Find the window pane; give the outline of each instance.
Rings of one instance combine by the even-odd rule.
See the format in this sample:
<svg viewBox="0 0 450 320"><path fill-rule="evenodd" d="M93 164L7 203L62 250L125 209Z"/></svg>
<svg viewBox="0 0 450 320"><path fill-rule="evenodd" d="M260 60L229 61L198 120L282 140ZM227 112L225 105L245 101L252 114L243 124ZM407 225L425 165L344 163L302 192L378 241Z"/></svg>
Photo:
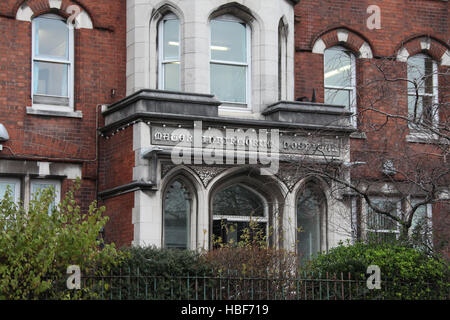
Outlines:
<svg viewBox="0 0 450 320"><path fill-rule="evenodd" d="M325 86L352 87L352 76L351 57L351 53L345 50L337 49L330 48L330 49L325 50L324 57L324 78Z"/></svg>
<svg viewBox="0 0 450 320"><path fill-rule="evenodd" d="M307 185L298 200L297 205L297 231L298 229L297 238L297 249L302 261L308 260L313 255L321 251L321 214L323 209L324 201L323 195L321 193L314 185Z"/></svg>
<svg viewBox="0 0 450 320"><path fill-rule="evenodd" d="M411 96L408 96L408 112L410 116L410 117L414 117L417 119L421 118L422 112L422 105L423 101L421 96L418 97L409 95ZM416 106L416 102L417 100L417 104Z"/></svg>
<svg viewBox="0 0 450 320"><path fill-rule="evenodd" d="M235 185L219 192L214 196L213 205L214 210L213 215L244 216L264 217L264 204L261 198L253 192L246 188L239 185Z"/></svg>
<svg viewBox="0 0 450 320"><path fill-rule="evenodd" d="M38 182L34 182L31 184L31 188L32 198L36 198L38 191L40 197L45 190L53 188L53 191L55 195L55 197L49 208L49 214L51 214L51 212L55 206L59 203L59 189L58 185L54 183Z"/></svg>
<svg viewBox="0 0 450 320"><path fill-rule="evenodd" d="M178 63L165 63L167 64L163 64L164 72L164 89L167 90L180 91L180 64Z"/></svg>
<svg viewBox="0 0 450 320"><path fill-rule="evenodd" d="M342 105L347 107L348 109L351 104L351 95L350 90L329 89L325 89L325 103L335 105Z"/></svg>
<svg viewBox="0 0 450 320"><path fill-rule="evenodd" d="M433 85L434 87L433 78L433 61L430 57L423 55L417 55L408 59L408 80L416 83L418 87L419 94L433 94ZM415 94L415 88L414 83L408 82L408 90L410 94Z"/></svg>
<svg viewBox="0 0 450 320"><path fill-rule="evenodd" d="M246 67L225 65L211 63L211 91L220 101L242 103L246 103L246 77L247 69Z"/></svg>
<svg viewBox="0 0 450 320"><path fill-rule="evenodd" d="M34 62L34 94L38 94L56 96L68 97L68 72L69 66L66 64L51 63L43 62Z"/></svg>
<svg viewBox="0 0 450 320"><path fill-rule="evenodd" d="M232 222L224 220L214 220L213 223L214 240L224 244L225 243L233 245L237 245L241 241L256 241L259 243L262 241L266 240L266 230L267 222L254 223L251 227L249 222Z"/></svg>
<svg viewBox="0 0 450 320"><path fill-rule="evenodd" d="M395 221L385 215L375 212L372 208L368 207L367 228L374 230L382 230L397 231L397 225ZM383 200L373 200L372 203L378 208L384 211L388 211L391 215L398 216L397 208L397 204L395 201Z"/></svg>
<svg viewBox="0 0 450 320"><path fill-rule="evenodd" d="M16 190L16 183L5 181L0 181L0 201L4 199L4 198L9 186L10 192L10 197L11 197L13 201L17 201L18 196L18 192L20 192L20 190Z"/></svg>
<svg viewBox="0 0 450 320"><path fill-rule="evenodd" d="M36 32L35 39L36 55L41 56L58 58L68 60L69 58L69 32L68 25L63 21L54 19L38 18L36 21Z"/></svg>
<svg viewBox="0 0 450 320"><path fill-rule="evenodd" d="M387 243L393 243L397 241L396 233L388 232L368 232L367 235L367 241L371 243L380 243L378 244Z"/></svg>
<svg viewBox="0 0 450 320"><path fill-rule="evenodd" d="M415 211L413 216L411 228L412 230L419 227L422 229L427 222L427 207L426 205L422 205ZM412 205L415 205L416 203L417 202L413 201Z"/></svg>
<svg viewBox="0 0 450 320"><path fill-rule="evenodd" d="M164 246L168 248L177 248L184 249L188 248L190 220L190 200L187 191L182 183L176 180L170 187L166 195L164 206Z"/></svg>
<svg viewBox="0 0 450 320"><path fill-rule="evenodd" d="M408 98L408 109L409 117L416 120L418 122L423 122L431 124L434 117L433 110L433 96L420 96L418 97L410 95ZM417 100L417 106L415 105ZM410 122L409 125L413 125Z"/></svg>
<svg viewBox="0 0 450 320"><path fill-rule="evenodd" d="M230 61L246 63L247 61L246 26L242 23L231 21L211 20L211 59L214 60Z"/></svg>
<svg viewBox="0 0 450 320"><path fill-rule="evenodd" d="M165 20L163 24L163 60L179 60L179 50L180 46L179 39L179 20L175 19L171 19L169 20Z"/></svg>

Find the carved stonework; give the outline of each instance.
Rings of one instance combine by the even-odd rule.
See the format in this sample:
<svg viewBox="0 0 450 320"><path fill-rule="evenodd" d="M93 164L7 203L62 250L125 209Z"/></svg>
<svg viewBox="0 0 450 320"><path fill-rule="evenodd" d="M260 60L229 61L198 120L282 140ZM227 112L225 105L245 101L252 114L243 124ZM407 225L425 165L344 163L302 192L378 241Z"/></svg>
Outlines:
<svg viewBox="0 0 450 320"><path fill-rule="evenodd" d="M169 171L176 167L176 165L170 162L161 162L161 179L163 179Z"/></svg>
<svg viewBox="0 0 450 320"><path fill-rule="evenodd" d="M219 174L226 170L228 168L224 166L215 166L193 165L186 165L186 167L192 170L199 178L202 182L205 188L206 188L211 181L213 179ZM178 166L170 162L161 162L161 179L163 179L169 171Z"/></svg>
<svg viewBox="0 0 450 320"><path fill-rule="evenodd" d="M196 173L202 182L205 188L207 187L211 180L215 178L218 175L227 169L227 167L211 166L187 166L191 169Z"/></svg>
<svg viewBox="0 0 450 320"><path fill-rule="evenodd" d="M300 181L304 176L304 173L299 168L291 167L280 167L278 172L276 175L288 188L290 192L299 180Z"/></svg>

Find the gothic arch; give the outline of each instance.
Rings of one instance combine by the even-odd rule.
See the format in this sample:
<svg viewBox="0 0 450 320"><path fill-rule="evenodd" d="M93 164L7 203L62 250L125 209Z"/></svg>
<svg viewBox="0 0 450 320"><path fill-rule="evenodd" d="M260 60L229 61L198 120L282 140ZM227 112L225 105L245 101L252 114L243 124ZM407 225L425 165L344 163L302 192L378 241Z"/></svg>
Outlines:
<svg viewBox="0 0 450 320"><path fill-rule="evenodd" d="M297 254L306 253L303 258L309 259L309 257L316 253L328 250L328 240L329 221L328 208L329 204L328 197L328 186L322 179L311 176L303 179L297 186L295 193L295 223L297 230L303 229L301 232L296 232ZM306 234L300 233L305 231ZM305 241L307 244L305 247Z"/></svg>
<svg viewBox="0 0 450 320"><path fill-rule="evenodd" d="M209 211L210 226L210 230L213 230L212 226L213 222L213 204L214 196L219 192L235 185L242 185L262 197L267 207L267 222L273 231L273 235L269 236L269 245L277 245L282 246L283 225L282 225L284 210L285 191L280 182L275 178L267 176L261 176L258 169L247 167L237 169L232 168L221 174L212 181L208 196L210 212Z"/></svg>
<svg viewBox="0 0 450 320"><path fill-rule="evenodd" d="M186 226L188 229L186 247L192 249L196 247L198 236L198 225L199 205L201 203L201 193L198 189L199 185L197 179L184 167L174 168L168 176L164 178L164 182L161 186L161 199L162 209L161 213L162 217L161 232L161 243L165 246L166 236L166 211L168 204L166 201L169 197L170 189L177 184L185 191L185 200L189 200L189 206L185 209L189 209Z"/></svg>
<svg viewBox="0 0 450 320"><path fill-rule="evenodd" d="M184 20L184 16L182 11L178 6L173 3L169 1L163 1L155 7L155 8L151 13L150 21L151 25L153 22L158 23L165 15L169 14L173 14L177 16L181 23L181 25Z"/></svg>

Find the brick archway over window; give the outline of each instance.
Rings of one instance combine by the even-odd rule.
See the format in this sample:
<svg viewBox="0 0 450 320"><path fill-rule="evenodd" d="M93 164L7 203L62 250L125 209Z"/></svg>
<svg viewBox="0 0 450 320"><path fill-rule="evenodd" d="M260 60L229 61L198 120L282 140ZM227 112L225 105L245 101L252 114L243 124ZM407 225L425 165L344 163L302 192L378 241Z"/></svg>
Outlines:
<svg viewBox="0 0 450 320"><path fill-rule="evenodd" d="M355 53L358 58L373 58L372 48L369 44L363 37L356 33L348 29L344 28L337 28L332 30L327 31L319 36L313 40L312 45L312 52L314 53L323 54L326 49L331 47L340 45L346 47Z"/></svg>
<svg viewBox="0 0 450 320"><path fill-rule="evenodd" d="M402 43L402 44L397 51L397 60L400 61L406 62L409 57L415 55L419 53L425 53L432 57L434 60L444 66L450 66L450 52L448 47L444 44L438 40L427 36L417 36L406 41Z"/></svg>
<svg viewBox="0 0 450 320"><path fill-rule="evenodd" d="M67 0L28 0L26 1L18 2L15 16L17 20L26 21L31 21L35 17L47 13L55 13L63 17L68 18L71 14L77 12L69 10L71 5L76 5L80 10L75 20L76 24L75 23L76 28L80 28L93 29L94 25L90 15L84 8L75 2Z"/></svg>

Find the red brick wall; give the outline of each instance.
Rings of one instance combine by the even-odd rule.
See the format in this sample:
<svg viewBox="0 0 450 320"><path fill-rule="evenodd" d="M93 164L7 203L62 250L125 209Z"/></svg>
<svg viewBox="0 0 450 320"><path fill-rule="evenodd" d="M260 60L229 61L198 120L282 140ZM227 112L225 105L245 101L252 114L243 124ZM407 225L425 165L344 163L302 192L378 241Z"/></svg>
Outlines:
<svg viewBox="0 0 450 320"><path fill-rule="evenodd" d="M389 79L407 78L406 64L395 60L398 50L404 45L409 48L411 54L419 53L417 36L432 36L431 48L429 54L438 59L448 47L449 37L449 21L450 6L448 2L433 0L390 1L306 0L300 2L295 8L296 19L295 34L296 53L295 58L295 97L306 96L310 98L315 88L318 102L323 102L323 55L312 53L312 47L320 36L327 46L337 44L336 28L346 28L349 34L350 49L358 48L361 41L366 41L370 46L376 59L357 59L357 77L358 111L363 111L372 105L381 111L407 116L407 86L404 81L390 82L383 81L383 75L378 68L382 68ZM391 120L385 125L386 116L373 112L363 112L359 117L359 128L367 133L368 140L352 140L353 160L361 160L357 157L363 153L391 152L407 145L412 148L426 148L422 145L406 144L404 139L409 132L405 122ZM440 66L439 72L443 74L439 78L440 102L448 104L440 110L441 120L448 119L449 111L448 105L449 89L449 67ZM369 5L378 5L381 10L381 29L369 30L366 23L370 14L366 11Z"/></svg>
<svg viewBox="0 0 450 320"><path fill-rule="evenodd" d="M430 35L445 42L449 40L449 29L448 20L450 9L448 2L436 0L405 0L401 1L395 0L382 1L378 0L361 0L357 1L345 0L302 0L295 8L296 19L298 22L295 29L296 33L296 48L300 50L312 50L312 40L328 30L338 27L346 27L360 34L370 41L370 45L375 49L374 56L389 56L396 54L396 50L402 42L411 37L418 35ZM365 12L370 5L378 5L381 10L381 30L369 30L366 25L367 18L371 15Z"/></svg>
<svg viewBox="0 0 450 320"><path fill-rule="evenodd" d="M110 104L126 95L126 0L85 0L73 1L63 0L62 10L56 13L66 16L65 9L68 5L77 4L90 15L94 25L93 29L75 29L75 110L83 112L83 119L28 115L25 108L31 106L31 23L15 20L16 12L20 5L26 2L35 12L44 13L50 12L47 1L39 0L1 0L0 5L0 122L6 126L11 139L2 145L6 147L0 154L0 159L39 160L78 163L83 165L82 176L82 186L76 197L81 201L83 210L87 210L89 205L96 197L97 164L96 151L97 104ZM64 193L73 182L65 181L62 188ZM115 97L110 96L113 88L117 92ZM99 127L103 125L100 116Z"/></svg>
<svg viewBox="0 0 450 320"><path fill-rule="evenodd" d="M133 176L133 168L135 164L135 154L133 150L133 127L129 125L129 127L116 133L112 136L110 132L107 139L101 136L100 141L99 187L100 192L132 182Z"/></svg>
<svg viewBox="0 0 450 320"><path fill-rule="evenodd" d="M135 164L135 154L133 150L133 127L129 125L126 129L116 132L112 135L108 133L108 139L101 137L99 142L100 150L99 175L99 192L127 184L133 181L133 168ZM110 221L106 226L106 241L115 243L119 246L131 245L133 238L133 227L131 215L134 204L134 192L112 197L101 202L106 208L106 215L110 216Z"/></svg>
<svg viewBox="0 0 450 320"><path fill-rule="evenodd" d="M383 112L406 116L408 112L407 103L407 85L405 81L384 81L384 74L389 79L407 78L406 63L396 61L397 52L402 46L406 47L411 55L421 52L419 36L429 36L431 40L431 47L428 53L439 63L443 52L449 48L450 42L449 24L450 6L448 2L435 0L387 0L362 0L358 1L340 0L302 0L295 8L296 19L295 34L295 97L305 96L311 97L312 89L316 88L318 101L323 103L323 55L312 53L313 44L320 37L327 46L339 44L336 35L336 28L347 29L352 45L346 45L350 50L358 48L361 39L369 44L372 50L374 59L357 59L356 69L359 119L358 128L367 134L367 139L351 139L351 161L364 161L370 164L352 170L352 178L357 179L362 178L370 181L382 179L389 180L381 173L382 161L390 158L398 160L394 165L399 169L414 172L414 162L422 162L423 168L445 166L443 159L433 155L442 152L437 146L406 142L406 137L410 132L405 121L390 119L386 121L386 115L366 110L372 106ZM448 123L450 111L449 104L450 88L448 84L450 67L440 66L439 86L440 112L441 121ZM448 207L441 204L433 206L433 223L437 230L436 241L448 240ZM381 10L381 29L369 30L366 24L368 18L371 14L366 11L369 5L378 5ZM399 175L393 178L399 180Z"/></svg>
<svg viewBox="0 0 450 320"><path fill-rule="evenodd" d="M126 246L130 246L133 240L134 232L132 221L132 209L134 206L134 193L127 193L105 200L104 203L107 209L106 213L109 217L109 220L105 228L105 242L114 242L117 248Z"/></svg>

